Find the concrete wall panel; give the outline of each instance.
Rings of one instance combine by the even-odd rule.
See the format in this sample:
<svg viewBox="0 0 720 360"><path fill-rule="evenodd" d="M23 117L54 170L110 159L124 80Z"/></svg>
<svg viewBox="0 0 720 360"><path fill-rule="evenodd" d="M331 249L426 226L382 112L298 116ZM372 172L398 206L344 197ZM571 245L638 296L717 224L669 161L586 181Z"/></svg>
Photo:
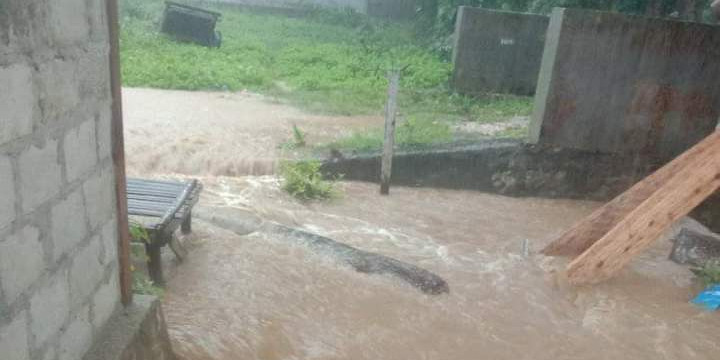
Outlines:
<svg viewBox="0 0 720 360"><path fill-rule="evenodd" d="M535 90L543 52L544 40L549 20L547 16L540 15L488 10L470 7L460 7L457 18L453 55L454 71L452 79L453 86L456 91L463 94L504 93L523 95L532 95Z"/></svg>
<svg viewBox="0 0 720 360"><path fill-rule="evenodd" d="M720 111L720 26L633 16L593 11L556 8L553 12L547 38L531 127L531 141L594 151L635 153L665 161L680 153L715 129Z"/></svg>

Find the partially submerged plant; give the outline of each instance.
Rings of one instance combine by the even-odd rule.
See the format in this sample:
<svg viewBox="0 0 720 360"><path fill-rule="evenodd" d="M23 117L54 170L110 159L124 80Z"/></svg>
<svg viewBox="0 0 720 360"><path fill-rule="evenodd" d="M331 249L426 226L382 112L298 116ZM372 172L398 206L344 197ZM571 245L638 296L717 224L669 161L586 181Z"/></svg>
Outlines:
<svg viewBox="0 0 720 360"><path fill-rule="evenodd" d="M282 162L280 168L280 173L283 179L282 189L300 200L319 200L332 198L338 196L338 191L336 188L336 179L326 179L320 170L321 166L320 161L314 160L290 162Z"/></svg>
<svg viewBox="0 0 720 360"><path fill-rule="evenodd" d="M129 226L130 234L133 241L138 242L149 243L151 242L151 238L147 229L138 222L130 221Z"/></svg>
<svg viewBox="0 0 720 360"><path fill-rule="evenodd" d="M702 281L705 286L709 286L715 284L720 284L720 258L715 260L707 261L703 266L699 267L691 268L691 271Z"/></svg>

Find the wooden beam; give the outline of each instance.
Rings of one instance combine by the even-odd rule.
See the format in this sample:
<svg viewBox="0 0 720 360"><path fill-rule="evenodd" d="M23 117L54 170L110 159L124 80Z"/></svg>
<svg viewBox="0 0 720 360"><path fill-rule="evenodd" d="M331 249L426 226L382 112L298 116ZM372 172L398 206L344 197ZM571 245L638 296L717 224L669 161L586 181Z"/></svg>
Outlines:
<svg viewBox="0 0 720 360"><path fill-rule="evenodd" d="M582 253L613 228L625 217L656 191L674 174L680 171L688 164L688 160L708 151L711 147L720 137L720 132L716 131L696 145L670 162L611 201L571 228L556 240L551 243L542 250L543 254L551 256L563 256L574 257Z"/></svg>
<svg viewBox="0 0 720 360"><path fill-rule="evenodd" d="M586 251L568 265L567 272L569 281L574 284L588 284L600 282L613 276L636 255L646 248L661 235L676 221L687 214L720 187L720 139L713 133L710 143L702 142L709 148L693 157L686 157L685 164L652 194Z"/></svg>
<svg viewBox="0 0 720 360"><path fill-rule="evenodd" d="M130 247L130 238L127 206L123 124L120 63L119 56L119 24L117 0L106 0L106 7L110 47L109 56L111 97L112 102L111 109L111 143L115 180L118 245L119 274L121 295L121 301L126 307L132 303L132 289Z"/></svg>

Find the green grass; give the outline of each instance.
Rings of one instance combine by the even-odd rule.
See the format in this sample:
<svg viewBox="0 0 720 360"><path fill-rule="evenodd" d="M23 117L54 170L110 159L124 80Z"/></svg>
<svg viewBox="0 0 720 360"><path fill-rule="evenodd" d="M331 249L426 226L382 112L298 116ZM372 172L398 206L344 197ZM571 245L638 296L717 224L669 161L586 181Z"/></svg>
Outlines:
<svg viewBox="0 0 720 360"><path fill-rule="evenodd" d="M224 13L217 29L223 33L223 46L216 49L174 41L158 32L164 6L161 0L121 0L121 55L123 82L125 86L189 90L255 91L291 103L311 112L345 115L380 114L384 106L387 88L386 72L390 69L408 66L402 75L399 110L411 123L409 130L399 131L399 145L430 144L452 140L448 123L460 121L497 122L518 115L529 115L531 107L531 97L491 96L473 98L452 94L448 87L452 66L438 54L421 45L411 24L380 22L355 13L312 10L303 18L254 13L236 8L212 6ZM376 148L382 129L374 129L367 132L355 134L334 145L355 146L362 148Z"/></svg>
<svg viewBox="0 0 720 360"><path fill-rule="evenodd" d="M454 138L450 127L447 122L435 121L428 119L421 119L412 117L405 120L400 120L396 130L396 146L402 149L427 147L432 145L451 142ZM371 151L381 149L384 137L384 128L377 128L366 131L353 133L349 136L329 144L323 144L320 148L349 149L360 151Z"/></svg>

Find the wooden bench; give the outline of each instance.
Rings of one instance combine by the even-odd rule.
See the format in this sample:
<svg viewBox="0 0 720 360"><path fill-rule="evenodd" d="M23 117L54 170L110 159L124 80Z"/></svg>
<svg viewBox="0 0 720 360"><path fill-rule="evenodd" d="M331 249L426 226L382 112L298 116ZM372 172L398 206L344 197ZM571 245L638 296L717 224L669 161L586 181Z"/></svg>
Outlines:
<svg viewBox="0 0 720 360"><path fill-rule="evenodd" d="M144 241L145 248L148 258L148 272L151 279L158 286L164 285L161 252L163 246L168 245L181 262L186 256L186 252L174 235L179 226L182 233L186 234L191 232L192 208L198 201L202 186L197 180L180 181L154 180L127 178L127 189L128 214L132 222L141 225L148 233L149 241Z"/></svg>

